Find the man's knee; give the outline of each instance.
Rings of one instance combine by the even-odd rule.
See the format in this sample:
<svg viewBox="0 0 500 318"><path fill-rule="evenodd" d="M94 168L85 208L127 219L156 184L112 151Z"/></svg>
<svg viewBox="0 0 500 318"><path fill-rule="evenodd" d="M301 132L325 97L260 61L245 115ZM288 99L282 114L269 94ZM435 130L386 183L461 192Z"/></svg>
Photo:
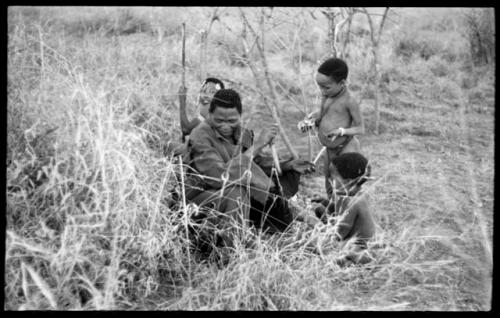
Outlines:
<svg viewBox="0 0 500 318"><path fill-rule="evenodd" d="M246 188L242 186L238 185L233 185L235 186L230 186L225 188L223 191L223 196L234 201L240 201L240 202L248 200L248 192Z"/></svg>
<svg viewBox="0 0 500 318"><path fill-rule="evenodd" d="M245 219L247 219L249 214L250 204L250 199L248 191L245 187L237 185L225 188L222 193L221 212L240 215Z"/></svg>

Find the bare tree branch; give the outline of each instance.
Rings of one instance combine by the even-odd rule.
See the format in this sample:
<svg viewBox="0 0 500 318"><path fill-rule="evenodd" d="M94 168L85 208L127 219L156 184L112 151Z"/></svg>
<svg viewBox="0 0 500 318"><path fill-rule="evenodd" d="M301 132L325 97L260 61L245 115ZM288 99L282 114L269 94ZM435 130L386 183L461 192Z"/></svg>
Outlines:
<svg viewBox="0 0 500 318"><path fill-rule="evenodd" d="M389 10L389 7L386 7L386 8L383 15L382 20L379 27L378 31L377 42L377 46L379 43L382 32L385 21Z"/></svg>
<svg viewBox="0 0 500 318"><path fill-rule="evenodd" d="M264 22L265 17L263 12L261 12L261 36L260 38L262 42L256 41L257 48L259 52L261 59L262 67L263 65L265 79L271 95L272 104L270 105L268 101L266 96L264 94L264 102L270 110L274 120L278 125L279 131L282 138L286 146L294 159L300 158L294 149L290 142L288 137L285 132L280 122L278 112L276 108L277 100L273 85L270 80L269 71L264 51L264 35L265 31ZM240 14L245 25L254 37L258 40L259 36L249 22L245 14L241 8L239 8ZM251 69L257 82L257 85L260 86L260 81L254 68L251 62L246 58L246 63Z"/></svg>

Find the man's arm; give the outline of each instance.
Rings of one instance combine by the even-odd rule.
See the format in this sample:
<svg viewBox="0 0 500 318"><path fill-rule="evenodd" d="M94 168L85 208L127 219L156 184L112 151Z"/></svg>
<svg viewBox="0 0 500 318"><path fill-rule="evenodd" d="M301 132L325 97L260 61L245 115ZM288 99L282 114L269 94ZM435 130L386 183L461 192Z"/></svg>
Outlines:
<svg viewBox="0 0 500 318"><path fill-rule="evenodd" d="M229 182L240 179L239 183L243 184L247 182L248 174L244 176L244 172L249 169L252 171L251 178L251 185L259 189L266 189L270 186L274 186L274 183L261 172L257 171L258 167L254 167L255 164L251 161L249 156L242 154L238 155L230 161L226 163L211 142L210 137L200 130L195 130L191 135L190 141L191 147L191 153L193 161L193 165L200 174L207 177L205 180L211 187L218 189L222 187L222 183L221 176L227 172Z"/></svg>

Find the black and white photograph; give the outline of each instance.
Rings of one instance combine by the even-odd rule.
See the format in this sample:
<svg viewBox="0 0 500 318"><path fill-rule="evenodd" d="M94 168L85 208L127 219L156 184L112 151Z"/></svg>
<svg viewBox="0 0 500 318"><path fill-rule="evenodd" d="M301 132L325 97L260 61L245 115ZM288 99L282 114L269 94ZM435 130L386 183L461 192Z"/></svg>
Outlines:
<svg viewBox="0 0 500 318"><path fill-rule="evenodd" d="M245 311L322 312L397 311L479 312L492 311L495 106L495 8L484 7L100 6L7 6L7 74L4 293L4 311Z"/></svg>

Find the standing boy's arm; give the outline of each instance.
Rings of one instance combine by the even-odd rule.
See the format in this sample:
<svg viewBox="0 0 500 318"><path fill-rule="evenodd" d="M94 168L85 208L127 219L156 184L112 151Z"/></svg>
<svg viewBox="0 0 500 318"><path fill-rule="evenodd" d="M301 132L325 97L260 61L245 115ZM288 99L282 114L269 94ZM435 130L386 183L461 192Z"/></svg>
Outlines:
<svg viewBox="0 0 500 318"><path fill-rule="evenodd" d="M358 103L357 102L353 102L348 104L348 110L352 118L352 122L351 127L345 128L344 129L344 135L360 135L364 134L364 122L360 107Z"/></svg>

